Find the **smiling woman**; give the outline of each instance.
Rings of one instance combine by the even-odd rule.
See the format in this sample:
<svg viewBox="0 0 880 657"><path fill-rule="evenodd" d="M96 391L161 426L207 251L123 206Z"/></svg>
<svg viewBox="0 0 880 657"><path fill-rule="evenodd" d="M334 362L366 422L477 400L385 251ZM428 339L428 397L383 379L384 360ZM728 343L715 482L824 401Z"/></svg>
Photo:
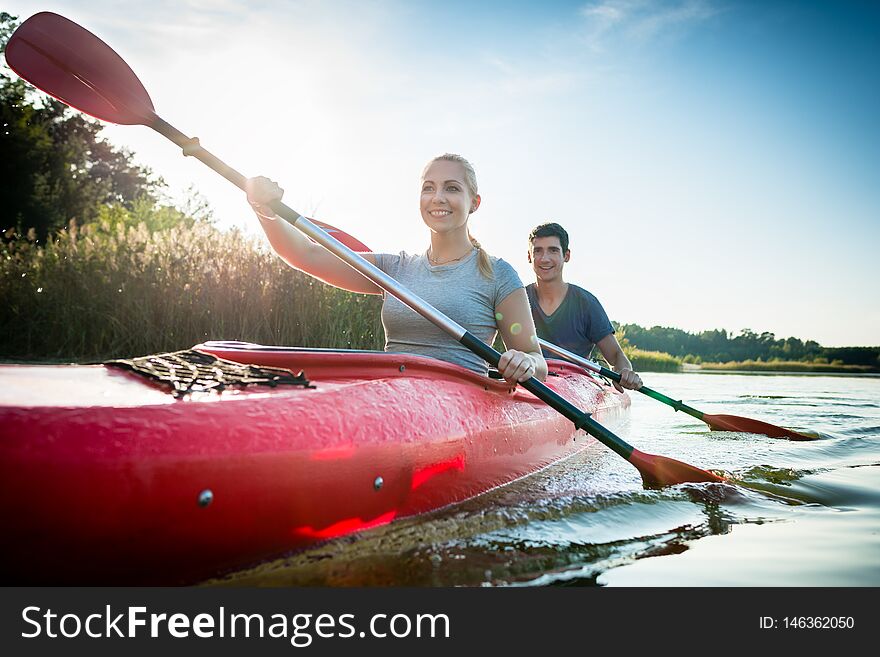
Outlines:
<svg viewBox="0 0 880 657"><path fill-rule="evenodd" d="M543 380L547 373L547 365L539 349L527 297L521 281L511 266L503 260L489 256L469 232L468 220L481 204L474 168L461 155L445 154L432 159L424 168L421 178L420 214L431 235L430 247L423 254L363 254L364 258L404 285L445 315L453 318L483 342L491 344L499 331L507 348L498 364L499 373L510 382L524 381L534 377ZM439 328L412 312L407 305L380 288L285 222L277 221L271 204L280 200L284 191L267 177L248 180L248 197L274 249L289 265L332 285L358 293L383 294L382 319L386 334L386 351L418 354L454 363L485 375L489 369L483 359Z"/></svg>

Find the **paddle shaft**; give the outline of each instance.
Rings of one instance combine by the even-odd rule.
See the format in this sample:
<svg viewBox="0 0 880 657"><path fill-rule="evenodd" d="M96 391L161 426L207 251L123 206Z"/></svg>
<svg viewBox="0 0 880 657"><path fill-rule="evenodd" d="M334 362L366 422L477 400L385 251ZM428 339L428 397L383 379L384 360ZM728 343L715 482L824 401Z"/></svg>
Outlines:
<svg viewBox="0 0 880 657"><path fill-rule="evenodd" d="M184 150L184 155L192 156L198 159L245 192L247 178L242 174L228 165L205 149L195 140L189 137L157 115L153 115L153 117L147 125L176 144Z"/></svg>
<svg viewBox="0 0 880 657"><path fill-rule="evenodd" d="M280 201L275 201L270 204L277 215L355 269L388 293L392 294L408 306L493 366L497 366L502 354L477 338L457 323L447 317L384 272L328 234L309 220ZM533 377L519 384L574 423L577 428L585 430L624 458L628 460L634 448L541 382ZM149 126L182 148L186 154L195 157L244 191L247 178L202 147L195 141L156 115Z"/></svg>
<svg viewBox="0 0 880 657"><path fill-rule="evenodd" d="M558 346L539 338L540 345L545 349L601 375L618 382L621 382L621 375L596 363ZM646 395L672 407L677 411L682 411L704 422L704 414L679 400L675 400L644 385L637 390Z"/></svg>

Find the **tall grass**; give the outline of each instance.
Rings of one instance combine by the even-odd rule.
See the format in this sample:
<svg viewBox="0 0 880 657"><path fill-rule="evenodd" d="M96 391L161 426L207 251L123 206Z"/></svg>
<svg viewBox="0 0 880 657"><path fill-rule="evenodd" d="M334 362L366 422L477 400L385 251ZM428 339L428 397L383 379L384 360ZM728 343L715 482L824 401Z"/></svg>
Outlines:
<svg viewBox="0 0 880 657"><path fill-rule="evenodd" d="M633 365L635 371L668 372L677 372L681 370L682 360L665 352L651 351L647 351L631 347L627 347L623 350Z"/></svg>
<svg viewBox="0 0 880 657"><path fill-rule="evenodd" d="M43 246L34 241L33 236L7 237L0 247L0 335L0 358L7 360L57 360L94 361L181 349L209 339L243 340L261 343L340 348L382 349L383 341L379 297L353 294L328 286L286 266L257 240L236 232L223 232L204 221L151 232L145 223L114 222L106 220L65 231Z"/></svg>
<svg viewBox="0 0 880 657"><path fill-rule="evenodd" d="M867 373L876 372L877 369L867 365L850 365L839 362L818 362L786 361L776 359L768 361L756 360L732 361L721 363L712 363L702 362L698 367L703 370L724 371L786 372L814 372L837 373Z"/></svg>
<svg viewBox="0 0 880 657"><path fill-rule="evenodd" d="M668 372L677 372L681 370L682 360L665 352L644 350L634 346L627 337L625 328L618 326L616 336L623 351L632 364L635 371Z"/></svg>

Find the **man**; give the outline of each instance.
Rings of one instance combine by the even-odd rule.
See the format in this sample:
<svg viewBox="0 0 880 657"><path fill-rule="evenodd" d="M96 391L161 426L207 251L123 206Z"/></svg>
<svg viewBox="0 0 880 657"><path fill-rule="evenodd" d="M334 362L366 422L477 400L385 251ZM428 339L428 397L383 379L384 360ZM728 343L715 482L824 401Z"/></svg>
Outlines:
<svg viewBox="0 0 880 657"><path fill-rule="evenodd" d="M621 377L621 385L614 381L614 386L622 392L624 387L636 390L642 386L642 381L621 348L614 334L614 330L606 313L596 297L582 288L564 281L563 276L564 264L570 260L569 235L558 223L546 223L535 228L529 235L529 250L528 257L536 276L536 281L526 287L538 336L551 343L588 358L594 346L598 346L605 359ZM551 353L545 351L545 355L552 357Z"/></svg>

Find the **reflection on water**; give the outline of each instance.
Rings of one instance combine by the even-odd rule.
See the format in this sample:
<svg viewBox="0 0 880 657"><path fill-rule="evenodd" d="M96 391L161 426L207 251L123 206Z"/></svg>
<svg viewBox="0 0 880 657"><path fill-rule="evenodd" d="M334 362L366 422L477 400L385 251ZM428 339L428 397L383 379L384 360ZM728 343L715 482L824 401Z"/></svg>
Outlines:
<svg viewBox="0 0 880 657"><path fill-rule="evenodd" d="M633 411L611 428L640 449L728 473L731 484L682 485L658 490L644 490L636 470L596 442L571 459L501 489L439 513L404 520L237 573L211 584L279 586L300 585L366 586L631 585L666 586L880 586L880 388L880 378L723 375L689 374L645 374L646 384L707 413L737 414L800 430L818 430L824 438L810 442L795 442L748 434L710 431L705 425L640 394L633 395Z"/></svg>

